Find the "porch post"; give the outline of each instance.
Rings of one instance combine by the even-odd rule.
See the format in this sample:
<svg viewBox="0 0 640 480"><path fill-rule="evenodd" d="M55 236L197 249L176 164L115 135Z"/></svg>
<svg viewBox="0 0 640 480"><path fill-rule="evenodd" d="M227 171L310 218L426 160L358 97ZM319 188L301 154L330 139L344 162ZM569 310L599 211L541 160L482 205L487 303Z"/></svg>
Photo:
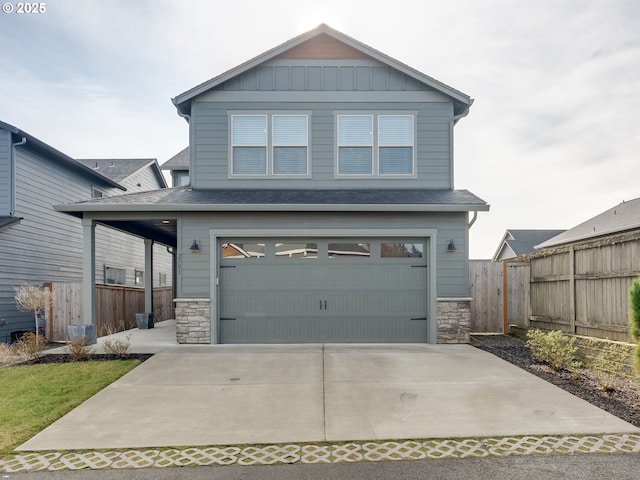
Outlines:
<svg viewBox="0 0 640 480"><path fill-rule="evenodd" d="M83 282L82 323L92 327L86 329L86 344L95 344L97 332L96 311L95 265L95 232L96 222L90 219L83 218L82 222L83 232Z"/></svg>
<svg viewBox="0 0 640 480"><path fill-rule="evenodd" d="M153 265L153 249L154 241L151 239L144 238L145 252L145 273L144 277L145 295L145 313L149 313L153 314L154 310L153 299L153 280L154 276Z"/></svg>

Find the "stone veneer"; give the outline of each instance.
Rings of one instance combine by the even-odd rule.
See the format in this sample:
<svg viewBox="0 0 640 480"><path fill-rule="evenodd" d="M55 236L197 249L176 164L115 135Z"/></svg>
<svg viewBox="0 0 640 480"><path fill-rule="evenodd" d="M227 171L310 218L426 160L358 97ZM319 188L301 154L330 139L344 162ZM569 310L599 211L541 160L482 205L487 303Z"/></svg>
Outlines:
<svg viewBox="0 0 640 480"><path fill-rule="evenodd" d="M469 337L471 326L471 313L470 308L471 298L438 298L437 303L437 343L443 343L450 344L469 343Z"/></svg>
<svg viewBox="0 0 640 480"><path fill-rule="evenodd" d="M210 300L207 298L179 298L174 300L175 304L176 332L177 344L211 344L211 327Z"/></svg>

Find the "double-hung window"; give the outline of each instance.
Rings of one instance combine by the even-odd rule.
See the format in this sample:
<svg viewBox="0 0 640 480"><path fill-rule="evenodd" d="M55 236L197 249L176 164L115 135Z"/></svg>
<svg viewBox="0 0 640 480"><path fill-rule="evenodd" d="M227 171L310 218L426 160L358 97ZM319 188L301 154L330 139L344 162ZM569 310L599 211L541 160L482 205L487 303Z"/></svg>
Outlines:
<svg viewBox="0 0 640 480"><path fill-rule="evenodd" d="M236 176L248 175L255 176L264 176L268 175L281 176L293 175L298 176L305 176L309 174L308 157L308 116L291 114L274 114L270 115L231 115L231 175Z"/></svg>
<svg viewBox="0 0 640 480"><path fill-rule="evenodd" d="M383 176L398 175L413 176L415 172L415 140L414 127L415 119L414 115L397 114L399 115L337 115L338 150L337 173L341 176Z"/></svg>

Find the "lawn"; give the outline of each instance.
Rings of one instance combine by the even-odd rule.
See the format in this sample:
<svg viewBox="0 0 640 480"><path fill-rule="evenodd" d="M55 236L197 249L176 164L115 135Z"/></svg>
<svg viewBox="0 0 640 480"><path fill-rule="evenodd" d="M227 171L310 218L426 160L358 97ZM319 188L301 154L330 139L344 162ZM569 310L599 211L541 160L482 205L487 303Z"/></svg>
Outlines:
<svg viewBox="0 0 640 480"><path fill-rule="evenodd" d="M13 366L0 369L0 455L5 455L65 414L141 363L137 360L119 360L117 361L97 361Z"/></svg>

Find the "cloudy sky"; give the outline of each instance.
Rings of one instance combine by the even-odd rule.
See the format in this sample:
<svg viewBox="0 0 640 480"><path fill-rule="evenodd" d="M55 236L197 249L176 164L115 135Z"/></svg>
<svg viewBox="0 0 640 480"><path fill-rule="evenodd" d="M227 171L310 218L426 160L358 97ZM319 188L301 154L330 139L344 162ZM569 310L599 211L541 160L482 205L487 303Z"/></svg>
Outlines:
<svg viewBox="0 0 640 480"><path fill-rule="evenodd" d="M0 118L74 157L156 157L161 164L188 144L188 126L177 114L169 99L323 22L475 98L470 114L456 126L455 149L456 188L466 188L491 204L491 212L481 214L471 230L471 258L491 258L506 229L569 228L625 200L640 197L640 0L396 0L392 2L377 0L233 0L47 0L44 14L0 13Z"/></svg>

